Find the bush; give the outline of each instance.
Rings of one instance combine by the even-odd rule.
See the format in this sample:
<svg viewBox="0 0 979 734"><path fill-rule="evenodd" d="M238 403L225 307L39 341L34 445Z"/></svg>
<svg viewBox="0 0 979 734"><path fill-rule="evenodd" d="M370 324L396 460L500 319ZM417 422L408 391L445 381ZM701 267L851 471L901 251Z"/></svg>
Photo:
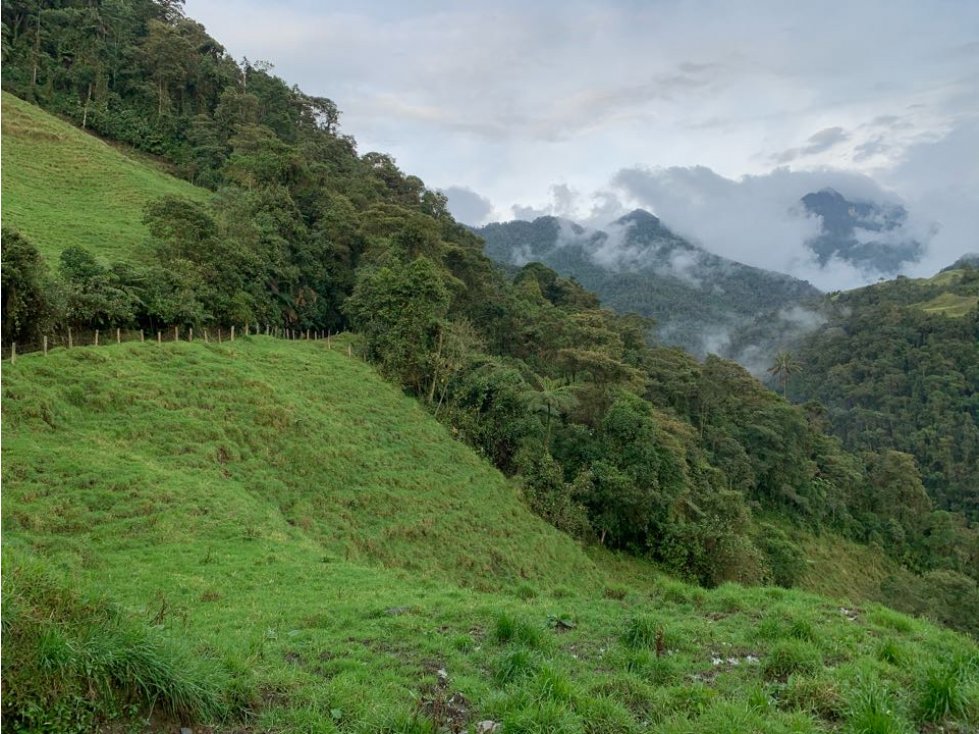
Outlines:
<svg viewBox="0 0 979 734"><path fill-rule="evenodd" d="M635 650L649 649L656 644L657 637L664 634L661 622L656 618L646 615L638 615L631 620L622 638L623 643L628 647Z"/></svg>
<svg viewBox="0 0 979 734"><path fill-rule="evenodd" d="M790 541L787 535L778 527L768 524L762 524L755 539L756 546L764 553L773 583L786 588L792 587L805 571L807 566L805 554L800 547Z"/></svg>

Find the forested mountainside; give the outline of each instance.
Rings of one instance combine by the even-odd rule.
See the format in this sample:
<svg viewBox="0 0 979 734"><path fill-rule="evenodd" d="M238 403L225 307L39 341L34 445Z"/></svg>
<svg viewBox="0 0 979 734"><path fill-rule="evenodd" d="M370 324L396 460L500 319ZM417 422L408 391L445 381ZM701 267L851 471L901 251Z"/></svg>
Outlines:
<svg viewBox="0 0 979 734"><path fill-rule="evenodd" d="M924 485L938 508L960 513L973 522L979 520L979 297L979 270L965 264L929 279L902 278L835 295L826 301L824 325L799 343L795 356L798 364L789 384L792 397L799 400L817 399L825 408L825 422L851 451L900 451L915 457ZM949 518L946 522L959 523L962 518Z"/></svg>
<svg viewBox="0 0 979 734"><path fill-rule="evenodd" d="M782 274L751 267L708 252L671 232L657 217L639 209L609 224L604 231L587 230L576 224L552 217L541 217L532 222L515 221L489 225L473 230L485 240L485 254L500 263L519 266L537 260L564 276L573 278L600 297L602 304L621 313L636 313L655 320L654 338L661 343L681 347L698 356L723 352L730 331L768 311L791 308L818 297L821 293L806 282Z"/></svg>
<svg viewBox="0 0 979 734"><path fill-rule="evenodd" d="M917 586L914 601L894 593L885 600L975 634L979 531L932 509L916 467L905 454L885 448L854 454L824 432L818 406L794 407L730 362L712 356L702 363L678 350L647 345L648 321L599 308L597 297L542 264L528 263L509 278L484 255L482 240L452 220L442 198L381 153L358 153L354 139L340 133L334 103L307 96L262 68L237 64L175 2L67 3L53 9L15 1L4 4L4 87L105 137L135 145L199 188L147 201L137 222L126 220L126 241L104 249L79 239L66 247L53 234L90 200L67 189L76 183L55 175L45 183L62 210L32 208L19 186L45 175L38 169L4 182L3 291L3 342L24 345L73 330L245 327L356 333L347 344L516 484L528 508L600 555L613 548L658 567L710 587L733 581L793 585L809 570L800 536L828 533L879 546ZM136 360L127 368L87 349L18 359L22 382L3 396L34 432L73 432L90 420L109 432L130 430L129 403L152 394L187 420L176 426L159 417L139 427L141 437L172 437L164 454L153 456L146 492L167 507L136 504L119 521L146 511L166 527L181 527L181 512L209 518L220 508L194 506L169 486L168 461L211 462L180 437L183 430L209 431L208 415L227 415L234 396L187 405L189 385L222 383L207 346L196 344L185 353L154 344L109 347ZM50 670L46 649L62 650L62 669L85 678L88 648L50 624L42 606L65 597L32 563L61 565L83 577L98 562L105 502L132 487L132 473L106 481L98 447L80 451L86 485L73 515L55 501L53 517L75 518L54 528L31 521L54 481L32 464L39 438L4 443L4 517L19 540L22 617L3 617L39 656L36 671ZM257 556L235 547L227 556L275 565L276 545L295 527L320 530L319 510L296 514L294 504L331 505L333 488L311 497L288 488L310 469L300 461L253 487L251 510L272 522L245 539L265 543ZM480 700L518 730L545 706L582 728L588 699L562 683L562 699L536 698L500 672L501 703L477 675ZM265 375L246 370L235 381L251 392L241 422L299 435L324 417L306 415L276 388L275 368ZM104 157L107 173L132 166L132 157L63 130L48 116L18 143L54 159L61 151ZM172 396L147 379L114 392L89 389L67 372L78 361L116 380L138 365L152 345L178 361L148 359L178 383ZM300 677L319 674L313 661L302 672L269 674L260 691L230 687L238 708L291 709L277 697ZM272 624L257 614L259 638L237 637L252 652L230 656L239 668L258 663L267 641L303 628L318 613L306 605L300 615ZM305 697L324 730L369 731L393 724ZM549 690L574 662L540 664L547 651L530 644L520 668ZM234 526L216 520L175 574L195 578L214 555L207 548ZM308 553L329 564L316 539L303 536L286 553L300 553L296 582L316 577ZM453 541L422 522L407 532L431 560ZM488 551L488 556L459 563L478 581L518 567ZM321 471L355 472L357 461L372 462L361 443L340 448ZM226 465L256 439L232 430L212 458ZM649 658L660 624L637 621L639 648ZM499 644L534 637L513 621L500 623ZM805 623L791 646L816 669ZM403 570L431 581L446 578L435 561ZM402 473L416 448L394 461L379 458L381 474ZM311 450L345 435L342 426L312 434ZM57 534L95 527L97 538L63 544ZM371 514L373 505L356 500L344 511L343 522ZM938 636L935 650L972 649L959 638ZM501 533L503 521L478 515L471 526ZM356 576L358 557L346 557L336 583ZM274 365L291 359L290 345L282 344L268 359ZM149 610L145 595L122 599L128 610ZM363 556L387 564L381 538ZM83 617L101 607L71 607L73 597L58 608ZM478 650L483 631L458 645ZM109 615L112 640L128 639ZM356 418L376 425L381 407ZM37 721L26 703L16 722ZM262 510L270 496L283 498L283 507ZM618 634L604 627L593 648ZM162 590L160 625L171 609ZM609 598L621 601L631 592L610 589ZM281 654L303 657L304 651L276 647ZM790 674L773 667L770 682Z"/></svg>

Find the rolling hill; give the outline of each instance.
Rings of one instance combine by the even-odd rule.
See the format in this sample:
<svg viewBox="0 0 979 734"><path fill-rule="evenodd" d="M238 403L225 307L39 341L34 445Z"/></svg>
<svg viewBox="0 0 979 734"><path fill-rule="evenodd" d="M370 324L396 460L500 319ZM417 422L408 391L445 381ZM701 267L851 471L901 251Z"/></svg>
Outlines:
<svg viewBox="0 0 979 734"><path fill-rule="evenodd" d="M938 720L960 732L977 723L978 648L965 637L871 604L832 601L794 591L725 585L711 592L665 578L642 562L595 549L588 554L526 510L515 487L341 346L348 342L286 342L252 336L229 344L127 344L30 355L3 367L4 634L13 642L4 655L4 721L45 730L95 729L155 711L150 729L210 723L218 731L432 732L477 730L480 721L502 723L504 731L619 732L745 731L814 732L880 718L894 729Z"/></svg>

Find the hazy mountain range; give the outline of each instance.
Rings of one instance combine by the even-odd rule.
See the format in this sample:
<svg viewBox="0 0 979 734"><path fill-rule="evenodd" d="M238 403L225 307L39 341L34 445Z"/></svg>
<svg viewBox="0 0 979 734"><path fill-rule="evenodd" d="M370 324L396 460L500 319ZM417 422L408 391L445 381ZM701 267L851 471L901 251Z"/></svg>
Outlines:
<svg viewBox="0 0 979 734"><path fill-rule="evenodd" d="M675 233L654 214L637 209L600 229L589 229L566 219L546 215L533 220L490 224L473 230L486 240L486 253L497 262L518 266L537 260L574 279L599 295L603 304L619 311L637 313L656 319L655 337L664 343L680 346L701 357L712 352L745 361L743 342L734 353L730 345L732 332L763 334L765 325L754 323L759 319L779 325L760 351L752 349L749 368L756 370L786 330L804 330L818 325L821 317L805 305L813 303L822 293L807 281L777 272L751 266L717 255ZM819 220L819 234L805 243L821 267L831 260L843 261L869 274L893 274L922 255L922 244L908 237L903 227L908 212L900 205L848 199L829 187L806 195L799 202L800 211Z"/></svg>
<svg viewBox="0 0 979 734"><path fill-rule="evenodd" d="M491 224L475 230L486 241L485 252L497 262L517 266L538 260L562 274L573 277L601 297L603 304L621 312L633 312L656 319L656 335L662 342L681 346L698 355L723 351L730 330L762 313L796 306L800 303L820 296L820 292L807 282L782 274L748 266L711 253L675 234L654 215L638 209L599 230L591 230L564 219L548 216L526 221Z"/></svg>

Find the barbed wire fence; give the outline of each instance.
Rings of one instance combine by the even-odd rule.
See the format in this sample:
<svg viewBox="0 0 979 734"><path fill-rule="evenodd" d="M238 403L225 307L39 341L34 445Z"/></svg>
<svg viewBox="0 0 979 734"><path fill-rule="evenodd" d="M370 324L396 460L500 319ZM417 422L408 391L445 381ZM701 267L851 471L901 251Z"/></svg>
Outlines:
<svg viewBox="0 0 979 734"><path fill-rule="evenodd" d="M84 347L97 347L125 343L138 342L162 345L166 342L192 342L217 343L232 342L241 337L262 335L290 341L326 341L329 346L335 334L327 330L297 329L268 325L245 324L239 325L197 328L174 326L156 329L135 329L116 327L78 331L69 328L33 339L0 345L0 359L13 362L20 356L39 353L45 355L52 351Z"/></svg>

